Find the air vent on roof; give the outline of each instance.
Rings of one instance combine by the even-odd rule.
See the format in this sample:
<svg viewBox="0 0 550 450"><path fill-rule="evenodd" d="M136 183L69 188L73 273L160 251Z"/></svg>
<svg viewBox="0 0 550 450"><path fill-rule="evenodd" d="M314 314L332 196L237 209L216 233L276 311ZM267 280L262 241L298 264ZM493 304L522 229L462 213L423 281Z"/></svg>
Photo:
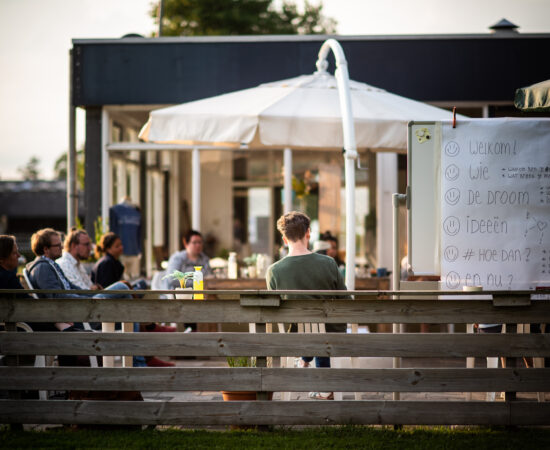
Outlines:
<svg viewBox="0 0 550 450"><path fill-rule="evenodd" d="M491 29L493 33L518 33L517 28L520 28L503 17L498 23L497 23L489 27L489 29Z"/></svg>

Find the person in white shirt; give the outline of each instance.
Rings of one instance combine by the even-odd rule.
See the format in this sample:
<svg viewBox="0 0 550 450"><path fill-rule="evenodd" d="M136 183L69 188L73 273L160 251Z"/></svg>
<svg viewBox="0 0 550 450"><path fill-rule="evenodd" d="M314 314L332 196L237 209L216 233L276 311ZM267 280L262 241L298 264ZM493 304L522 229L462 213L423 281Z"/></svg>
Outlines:
<svg viewBox="0 0 550 450"><path fill-rule="evenodd" d="M86 231L73 228L65 238L63 255L56 261L69 281L82 289L90 289L94 290L103 288L102 286L92 283L90 276L86 271L81 262L89 258L92 248L92 243L90 238Z"/></svg>
<svg viewBox="0 0 550 450"><path fill-rule="evenodd" d="M90 255L92 247L91 239L85 230L73 228L67 235L64 242L64 251L62 256L56 260L66 278L73 284L82 289L89 289L94 290L105 288L100 285L93 283L90 277L82 265L81 261L88 259ZM150 357L134 356L134 366L172 367L175 363L161 360L156 357ZM162 326L152 323L144 327L144 331L176 331L176 327ZM132 288L126 282L118 282L110 286L116 289L125 288ZM134 331L140 331L140 326L136 323L134 326Z"/></svg>

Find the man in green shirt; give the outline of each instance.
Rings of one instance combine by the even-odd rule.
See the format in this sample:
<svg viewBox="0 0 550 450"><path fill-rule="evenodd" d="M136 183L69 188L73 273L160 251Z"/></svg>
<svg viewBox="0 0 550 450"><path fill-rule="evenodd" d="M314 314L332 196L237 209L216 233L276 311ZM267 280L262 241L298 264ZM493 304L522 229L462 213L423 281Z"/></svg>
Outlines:
<svg viewBox="0 0 550 450"><path fill-rule="evenodd" d="M310 236L310 220L308 216L300 212L292 211L280 217L277 223L277 229L281 232L284 243L288 246L289 251L287 256L269 267L266 274L266 282L268 290L347 290L342 276L334 259L328 256L310 252L308 248ZM326 332L346 332L346 324L326 324ZM330 367L330 357L316 357L316 367ZM332 393L310 393L311 398L328 399L333 399ZM323 296L303 294L292 298L300 298L323 299ZM308 367L312 358L302 357L303 366Z"/></svg>

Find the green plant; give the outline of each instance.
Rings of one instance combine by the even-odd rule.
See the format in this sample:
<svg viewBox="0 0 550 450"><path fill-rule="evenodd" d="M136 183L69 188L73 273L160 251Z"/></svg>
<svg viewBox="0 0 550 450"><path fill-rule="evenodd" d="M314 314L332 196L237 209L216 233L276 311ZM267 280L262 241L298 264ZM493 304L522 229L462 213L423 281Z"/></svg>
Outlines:
<svg viewBox="0 0 550 450"><path fill-rule="evenodd" d="M184 273L180 271L176 270L171 273L164 276L162 279L169 279L178 280L182 288L185 288L186 281L193 278L194 276L194 272L186 272Z"/></svg>
<svg viewBox="0 0 550 450"><path fill-rule="evenodd" d="M107 223L104 224L103 218L102 216L98 216L96 220L94 222L94 236L95 244L99 246L101 239L105 233L104 231L106 226L107 226Z"/></svg>
<svg viewBox="0 0 550 450"><path fill-rule="evenodd" d="M229 250L225 248L221 248L223 249L220 249L216 256L217 257L224 259L228 259L229 255Z"/></svg>
<svg viewBox="0 0 550 450"><path fill-rule="evenodd" d="M248 257L244 257L244 261L247 266L252 266L256 265L258 255L255 253Z"/></svg>
<svg viewBox="0 0 550 450"><path fill-rule="evenodd" d="M227 357L227 360L229 367L256 367L256 357Z"/></svg>

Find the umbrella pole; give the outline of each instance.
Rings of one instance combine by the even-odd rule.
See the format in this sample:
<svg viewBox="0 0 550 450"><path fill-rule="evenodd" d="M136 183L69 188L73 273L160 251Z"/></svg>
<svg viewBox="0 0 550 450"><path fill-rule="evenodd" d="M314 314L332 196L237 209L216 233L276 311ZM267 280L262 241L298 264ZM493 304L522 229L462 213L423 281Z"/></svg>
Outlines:
<svg viewBox="0 0 550 450"><path fill-rule="evenodd" d="M193 148L192 153L192 225L191 223L192 229L199 231L201 230L201 175L200 152L199 148Z"/></svg>
<svg viewBox="0 0 550 450"><path fill-rule="evenodd" d="M337 81L342 119L344 146L345 170L346 214L346 275L345 280L348 290L355 290L355 160L357 156L354 125L349 88L349 76L347 66L347 62L343 50L338 41L333 39L329 39L322 44L318 57L316 65L319 71L325 71L328 65L326 60L329 50L333 51L336 63L335 77Z"/></svg>
<svg viewBox="0 0 550 450"><path fill-rule="evenodd" d="M284 148L284 196L283 209L285 214L289 212L293 209L292 200L292 150L289 148Z"/></svg>

